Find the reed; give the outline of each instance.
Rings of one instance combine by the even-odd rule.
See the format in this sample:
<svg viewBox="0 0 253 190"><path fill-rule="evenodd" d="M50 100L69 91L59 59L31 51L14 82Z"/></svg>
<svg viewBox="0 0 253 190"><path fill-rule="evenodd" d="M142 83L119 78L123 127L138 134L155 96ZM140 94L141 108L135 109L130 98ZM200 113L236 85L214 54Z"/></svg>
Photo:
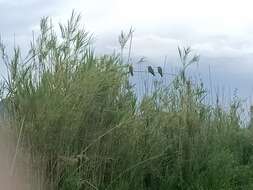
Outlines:
<svg viewBox="0 0 253 190"><path fill-rule="evenodd" d="M207 105L204 100L207 93L204 86L201 82L192 82L185 72L188 66L197 62L199 57L192 55L190 49L179 49L182 69L169 83L163 84L156 83L154 90L138 100L132 85L129 81L129 75L130 49L126 65L122 57L123 45L121 49L121 55L109 55L97 56L91 47L92 36L80 27L80 16L73 13L67 24L60 24L61 36L57 35L54 27L49 22L49 18L43 18L41 22L41 31L37 38L33 40L29 53L25 59L21 58L20 49L16 47L12 56L7 56L2 42L1 49L2 61L6 64L8 71L8 77L3 81L2 94L2 101L7 111L10 125L17 134L18 150L24 147L31 155L29 162L37 171L37 175L29 177L32 182L38 175L42 175L47 189L75 190L82 189L103 189L107 190L116 189L122 190L133 189L139 190L156 189L200 190L227 189L253 189L253 134L251 128L242 127L239 113L240 101L234 99L228 110L221 109L220 105ZM132 40L133 34L131 29L128 38ZM160 78L167 74L164 70ZM158 74L157 70L152 71Z"/></svg>

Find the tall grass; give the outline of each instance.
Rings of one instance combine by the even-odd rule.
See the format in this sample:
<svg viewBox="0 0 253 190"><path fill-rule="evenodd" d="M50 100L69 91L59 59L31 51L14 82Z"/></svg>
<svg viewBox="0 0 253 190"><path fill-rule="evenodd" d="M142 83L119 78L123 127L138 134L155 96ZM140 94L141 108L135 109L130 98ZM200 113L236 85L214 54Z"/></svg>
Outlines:
<svg viewBox="0 0 253 190"><path fill-rule="evenodd" d="M129 80L128 65L124 63L121 55L109 55L99 56L95 54L90 45L92 37L79 26L80 16L73 13L66 25L60 25L61 36L57 35L54 27L50 25L47 17L41 20L41 32L32 43L28 56L22 60L19 48L15 48L13 57L8 57L1 42L1 51L2 59L8 69L8 76L3 82L2 101L7 109L10 125L17 134L17 139L20 143L19 147L25 147L30 153L29 162L36 174L30 177L30 183L35 182L39 175L45 177L44 185L49 189L73 190L84 189L102 189L106 190L117 189L123 190L132 189L140 190L153 189L204 190L223 189L253 189L253 134L251 128L242 128L239 112L240 102L236 99L232 102L229 111L224 111L217 100L217 105L211 106L204 103L206 92L202 83L194 83L187 77L186 68L197 61L197 57L190 58L190 49L178 49L182 63L182 70L170 83L165 86L156 85L156 90L150 94L146 94L139 102Z"/></svg>

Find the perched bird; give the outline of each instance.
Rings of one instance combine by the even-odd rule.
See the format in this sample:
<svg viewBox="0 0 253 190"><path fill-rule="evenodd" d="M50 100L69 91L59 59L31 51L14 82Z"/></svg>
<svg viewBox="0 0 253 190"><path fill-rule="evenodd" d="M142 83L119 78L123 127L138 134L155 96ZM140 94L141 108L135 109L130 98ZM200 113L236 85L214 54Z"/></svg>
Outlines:
<svg viewBox="0 0 253 190"><path fill-rule="evenodd" d="M159 73L162 78L163 76L163 72L161 67L159 66L156 68L158 69L158 73Z"/></svg>
<svg viewBox="0 0 253 190"><path fill-rule="evenodd" d="M133 66L131 65L129 65L129 72L131 75L132 77L133 75Z"/></svg>
<svg viewBox="0 0 253 190"><path fill-rule="evenodd" d="M148 72L152 74L154 77L155 75L153 68L150 66L148 66Z"/></svg>

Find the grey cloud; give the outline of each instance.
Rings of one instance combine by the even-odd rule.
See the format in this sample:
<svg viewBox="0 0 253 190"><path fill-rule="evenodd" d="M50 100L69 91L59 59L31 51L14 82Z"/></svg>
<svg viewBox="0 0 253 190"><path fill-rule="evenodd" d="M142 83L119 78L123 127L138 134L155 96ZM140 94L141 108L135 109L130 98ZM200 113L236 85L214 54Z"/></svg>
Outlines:
<svg viewBox="0 0 253 190"><path fill-rule="evenodd" d="M13 33L16 33L20 35L25 35L25 33L30 32L31 32L32 27L39 24L40 19L44 16L49 16L56 13L61 1L59 0L54 1L46 0L38 0L14 1L10 2L6 0L7 1L0 2L0 33L3 35L13 35Z"/></svg>

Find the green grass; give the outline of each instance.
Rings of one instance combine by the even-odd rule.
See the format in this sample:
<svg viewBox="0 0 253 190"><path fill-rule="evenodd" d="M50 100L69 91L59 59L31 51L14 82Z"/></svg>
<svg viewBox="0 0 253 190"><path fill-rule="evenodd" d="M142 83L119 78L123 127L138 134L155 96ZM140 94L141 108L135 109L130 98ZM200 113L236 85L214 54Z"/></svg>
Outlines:
<svg viewBox="0 0 253 190"><path fill-rule="evenodd" d="M79 26L80 16L73 14L66 25L60 25L61 36L56 35L54 27L50 25L47 18L41 20L41 33L31 44L31 48L27 57L22 59L19 48L15 48L14 54L11 58L7 57L3 44L1 50L2 59L8 69L8 77L3 81L2 98L8 113L10 126L17 132L17 139L30 155L29 164L36 174L29 177L30 183L35 183L40 176L44 179L43 184L47 189L76 190L80 189L123 190L173 189L178 190L244 190L253 188L253 133L251 128L242 127L238 111L240 102L235 99L227 111L221 109L221 105L209 105L204 103L204 99L207 94L201 82L193 84L187 76L185 71L189 65L197 61L197 56L189 60L190 50L179 50L182 63L182 71L165 87L157 84L155 92L145 95L139 102L129 81L128 65L124 63L121 55L111 55L97 56L91 48L91 36Z"/></svg>

